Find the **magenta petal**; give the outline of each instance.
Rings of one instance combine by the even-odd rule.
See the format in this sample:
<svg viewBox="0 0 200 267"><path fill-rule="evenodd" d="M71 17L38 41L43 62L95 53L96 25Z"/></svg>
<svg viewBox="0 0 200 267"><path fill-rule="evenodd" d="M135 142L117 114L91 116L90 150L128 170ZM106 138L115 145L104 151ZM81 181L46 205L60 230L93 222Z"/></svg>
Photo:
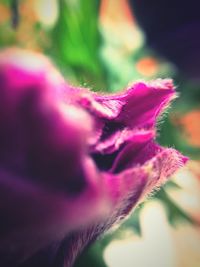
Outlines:
<svg viewBox="0 0 200 267"><path fill-rule="evenodd" d="M136 166L116 174L109 173L107 172L103 173L103 180L112 204L109 214L102 219L100 219L98 223L81 231L76 232L66 239L67 248L65 260L66 267L72 266L75 259L79 254L81 250L91 242L98 238L98 236L110 229L113 225L118 224L141 202L145 199L144 198L151 194L153 190L158 189L175 171L186 163L188 159L173 149L160 149L160 153L156 154L144 164Z"/></svg>
<svg viewBox="0 0 200 267"><path fill-rule="evenodd" d="M177 151L174 149L170 148L167 148L163 149L151 159L144 164L143 167L149 174L148 182L143 194L143 199L141 199L141 201L149 194L154 190L159 189L177 170L185 165L188 160L188 158L182 155Z"/></svg>
<svg viewBox="0 0 200 267"><path fill-rule="evenodd" d="M124 106L122 111L117 119L118 120L130 125L133 127L142 127L149 128L155 125L156 119L161 113L169 104L176 95L171 82L167 80L163 80L148 84L142 83L135 84L128 92L127 95L127 104Z"/></svg>
<svg viewBox="0 0 200 267"><path fill-rule="evenodd" d="M62 239L70 232L87 224L93 222L98 218L106 213L109 206L108 198L105 194L105 189L101 184L101 176L87 152L87 143L92 131L92 120L88 113L80 107L67 104L62 100L63 80L56 72L49 62L44 58L28 52L21 53L10 50L0 56L0 151L0 214L1 218L0 227L0 256L5 253L17 261L21 261L54 241ZM20 62L18 55L22 57ZM81 125L80 121L85 121Z"/></svg>
<svg viewBox="0 0 200 267"><path fill-rule="evenodd" d="M94 181L94 175L97 175L96 171L90 160L85 162L86 174L91 176L91 182L82 193L75 197L50 192L33 183L26 181L25 183L25 178L17 177L5 171L0 170L0 212L1 216L0 229L0 252L10 256L17 262L21 262L49 244L61 240L69 233L78 228L82 228L84 225L92 222L95 223L97 219L106 214L109 207L103 184L99 181Z"/></svg>
<svg viewBox="0 0 200 267"><path fill-rule="evenodd" d="M153 145L151 144L152 134L151 132L146 132L146 134L142 135L141 134L138 138L134 139L121 150L117 156L115 160L111 169L111 172L116 173L132 167L139 164L141 165L143 164L160 150L160 146L158 149L153 143Z"/></svg>
<svg viewBox="0 0 200 267"><path fill-rule="evenodd" d="M122 219L145 197L156 188L160 186L180 167L186 162L186 158L173 149L161 147L155 143L156 129L156 121L158 117L176 95L171 80L159 80L149 83L138 82L120 94L104 96L93 93L83 88L74 88L67 84L45 57L32 52L10 49L0 54L0 188L0 265L7 267L16 267L19 263L24 267L39 267L41 256L45 261L45 267L52 266L52 260L58 260L59 266L71 266L79 252L89 243L114 224Z"/></svg>
<svg viewBox="0 0 200 267"><path fill-rule="evenodd" d="M62 78L57 77L56 73L48 61L41 57L41 62L36 69L32 69L32 65L25 69L24 64L28 62L34 63L34 57L24 52L27 58L23 58L22 52L22 62L16 62L18 53L11 55L7 51L8 55L8 59L5 64L3 57L0 62L0 80L1 84L0 91L0 148L0 163L3 168L13 172L18 176L22 175L28 179L41 184L41 186L46 186L53 191L60 190L67 192L75 193L82 190L87 182L82 174L81 163L81 159L85 153L88 138L92 129L92 123L90 118L86 112L80 108L67 105L60 98L58 93L63 82ZM84 120L85 124L79 125L79 120ZM47 67L45 71L40 65ZM47 70L52 71L50 75Z"/></svg>
<svg viewBox="0 0 200 267"><path fill-rule="evenodd" d="M97 152L104 154L110 154L118 150L123 144L128 142L132 142L136 143L139 142L145 138L152 138L156 135L155 134L153 130L135 129L132 130L128 128L124 128L124 129L120 131L120 130L117 131L112 135L106 139L101 141L97 143L94 150L97 154Z"/></svg>
<svg viewBox="0 0 200 267"><path fill-rule="evenodd" d="M141 168L140 170L136 168L134 169L128 170L119 174L120 175L105 174L105 178L107 186L110 190L110 196L112 197L113 205L113 211L108 218L105 219L105 224L107 229L111 227L115 222L120 220L128 215L129 211L134 207L135 207L139 200L147 183L148 176L147 176L145 171Z"/></svg>
<svg viewBox="0 0 200 267"><path fill-rule="evenodd" d="M86 94L84 97L86 101L80 102L83 106L92 112L98 117L103 118L109 120L113 120L124 123L125 125L137 127L151 127L154 123L156 118L170 102L170 101L176 97L172 81L167 79L163 80L158 79L158 80L149 83L139 82L134 84L127 90L120 94L105 96L99 96L94 94L90 96Z"/></svg>
<svg viewBox="0 0 200 267"><path fill-rule="evenodd" d="M176 94L171 80L158 80L148 83L139 82L134 84L128 89L120 94L106 96L93 94L85 92L83 94L79 94L79 103L93 115L98 126L98 137L96 140L96 146L92 146L92 150L95 152L106 153L112 153L118 149L123 143L127 141L132 134L132 132L136 132L142 130L149 130L155 127L157 118L176 96Z"/></svg>
<svg viewBox="0 0 200 267"><path fill-rule="evenodd" d="M127 100L121 99L115 99L118 97L112 95L108 96L99 95L99 96L93 93L85 93L87 94L82 94L79 103L81 105L95 115L100 118L111 119L109 120L114 119L119 115L122 108L125 104Z"/></svg>
<svg viewBox="0 0 200 267"><path fill-rule="evenodd" d="M173 173L185 164L188 159L180 154L180 153L173 149L160 149L160 152L158 152L144 164L133 167L114 175L112 174L105 174L105 179L107 186L110 190L110 195L112 196L114 208L113 207L113 212L108 219L104 221L108 228L117 221L127 216L131 210L154 190L159 188Z"/></svg>

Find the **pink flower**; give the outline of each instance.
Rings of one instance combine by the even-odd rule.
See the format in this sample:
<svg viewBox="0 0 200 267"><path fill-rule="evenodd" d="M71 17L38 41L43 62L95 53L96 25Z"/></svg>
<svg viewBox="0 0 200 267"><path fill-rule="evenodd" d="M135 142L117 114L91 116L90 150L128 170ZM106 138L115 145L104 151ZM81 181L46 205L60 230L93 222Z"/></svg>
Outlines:
<svg viewBox="0 0 200 267"><path fill-rule="evenodd" d="M6 267L71 266L75 258L82 249L117 222L121 220L155 188L160 186L180 167L188 160L174 149L160 147L155 141L157 119L176 95L171 80L159 80L149 83L138 82L122 93L115 95L100 95L83 88L74 88L66 83L61 76L44 56L31 52L15 49L9 49L0 53L0 218L0 265Z"/></svg>

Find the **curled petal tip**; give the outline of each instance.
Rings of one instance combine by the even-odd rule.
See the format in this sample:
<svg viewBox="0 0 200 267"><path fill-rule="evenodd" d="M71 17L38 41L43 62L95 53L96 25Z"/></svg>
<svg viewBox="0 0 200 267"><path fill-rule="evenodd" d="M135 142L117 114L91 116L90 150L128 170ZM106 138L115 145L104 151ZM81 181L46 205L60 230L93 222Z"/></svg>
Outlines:
<svg viewBox="0 0 200 267"><path fill-rule="evenodd" d="M157 89L162 89L167 90L165 89L170 89L174 90L175 88L174 84L172 79L168 78L169 79L157 79L148 83L151 86Z"/></svg>

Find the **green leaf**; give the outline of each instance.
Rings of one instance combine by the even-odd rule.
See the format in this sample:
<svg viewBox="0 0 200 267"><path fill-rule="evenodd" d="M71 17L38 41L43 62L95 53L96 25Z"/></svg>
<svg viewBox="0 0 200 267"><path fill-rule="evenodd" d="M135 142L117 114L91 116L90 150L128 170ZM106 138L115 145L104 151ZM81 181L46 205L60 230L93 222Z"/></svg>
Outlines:
<svg viewBox="0 0 200 267"><path fill-rule="evenodd" d="M78 84L84 85L85 83L98 89L106 88L105 82L106 78L99 53L101 42L101 38L98 26L98 22L99 0L79 0L69 1L59 0L59 17L53 29L49 31L49 35L51 42L50 47L47 48L47 51L61 67L65 75L68 76L68 69L70 69L71 76L74 77Z"/></svg>
<svg viewBox="0 0 200 267"><path fill-rule="evenodd" d="M184 221L193 224L195 224L195 221L184 211L176 204L173 202L167 194L164 188L162 188L156 193L155 197L161 201L165 206L167 211L168 221L174 226L175 226L179 223Z"/></svg>
<svg viewBox="0 0 200 267"><path fill-rule="evenodd" d="M81 254L80 258L79 256L74 266L75 267L107 267L103 257L103 252L105 247L103 245L101 241L97 241L97 242Z"/></svg>
<svg viewBox="0 0 200 267"><path fill-rule="evenodd" d="M142 235L140 221L140 213L142 209L143 205L142 203L140 206L136 208L130 217L121 225L120 230L125 230L127 228L133 230L134 233L140 236Z"/></svg>

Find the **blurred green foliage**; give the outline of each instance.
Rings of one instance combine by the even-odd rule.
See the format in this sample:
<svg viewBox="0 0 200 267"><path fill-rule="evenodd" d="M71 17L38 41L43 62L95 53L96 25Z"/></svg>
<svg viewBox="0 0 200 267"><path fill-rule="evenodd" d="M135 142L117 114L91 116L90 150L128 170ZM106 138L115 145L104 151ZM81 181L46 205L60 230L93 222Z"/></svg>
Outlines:
<svg viewBox="0 0 200 267"><path fill-rule="evenodd" d="M101 90L106 88L106 80L105 69L101 59L99 51L101 46L102 40L98 27L98 13L100 1L96 0L92 1L88 0L82 1L69 1L59 0L59 16L53 28L48 33L50 43L47 50L47 53L54 58L54 59L64 72L66 74L70 67L70 72L73 77L73 81L80 85L85 85L97 90Z"/></svg>

